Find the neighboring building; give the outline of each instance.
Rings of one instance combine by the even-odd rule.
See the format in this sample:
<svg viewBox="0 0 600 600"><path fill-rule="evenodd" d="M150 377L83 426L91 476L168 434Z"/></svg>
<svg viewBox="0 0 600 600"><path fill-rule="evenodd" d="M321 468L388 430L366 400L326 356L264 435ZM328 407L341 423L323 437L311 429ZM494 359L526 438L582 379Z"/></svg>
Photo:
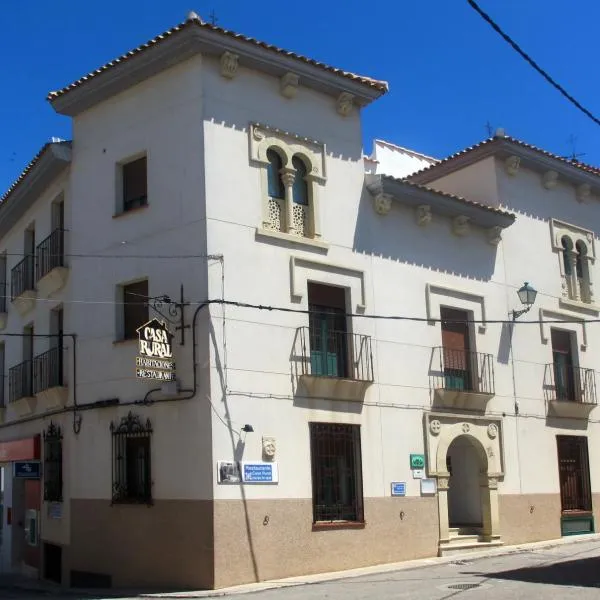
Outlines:
<svg viewBox="0 0 600 600"><path fill-rule="evenodd" d="M600 335L588 320L600 314L594 301L596 220L600 170L570 162L501 135L441 162L379 140L369 158L362 155L360 109L387 91L386 83L348 73L206 24L194 17L49 97L54 109L73 118L73 142L48 143L4 197L0 212L0 242L7 301L0 321L4 334L0 358L5 380L0 450L6 477L2 559L16 569L69 585L213 587L341 569L593 531L600 483L593 475L597 422L589 416L596 403L594 348L600 347ZM135 377L140 338L156 356L139 362L143 374L174 359L177 381L153 382ZM511 311L522 308L515 293L527 279L539 292L532 311L512 327ZM405 316L410 319L373 319L373 315Z"/></svg>

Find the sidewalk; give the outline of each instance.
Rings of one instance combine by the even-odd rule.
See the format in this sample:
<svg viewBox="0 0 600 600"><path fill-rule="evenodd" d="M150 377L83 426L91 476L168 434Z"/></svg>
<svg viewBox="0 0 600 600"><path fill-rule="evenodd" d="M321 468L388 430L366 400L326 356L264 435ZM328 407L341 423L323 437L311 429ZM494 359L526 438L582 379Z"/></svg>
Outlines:
<svg viewBox="0 0 600 600"><path fill-rule="evenodd" d="M391 563L337 572L319 574L248 584L215 590L204 590L184 592L154 592L130 589L126 590L109 589L105 590L75 589L62 588L54 584L25 578L19 575L0 575L0 597L2 588L11 588L57 596L94 599L99 600L119 598L174 599L183 599L188 600L238 595L273 589L313 584L363 576L399 571L424 568L431 566L445 564L467 559L472 560L494 556L498 556L594 541L600 542L600 534L589 534L533 543L503 547L477 552L473 552L447 557L435 557L397 563Z"/></svg>

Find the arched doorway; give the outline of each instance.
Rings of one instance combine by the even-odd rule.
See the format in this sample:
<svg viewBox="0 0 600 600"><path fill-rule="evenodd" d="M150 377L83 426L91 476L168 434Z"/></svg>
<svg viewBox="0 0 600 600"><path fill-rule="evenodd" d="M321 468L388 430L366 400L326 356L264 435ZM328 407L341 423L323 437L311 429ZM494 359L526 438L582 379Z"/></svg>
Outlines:
<svg viewBox="0 0 600 600"><path fill-rule="evenodd" d="M483 526L483 507L488 504L481 495L487 494L487 486L482 486L482 475L487 475L487 458L484 450L476 439L468 435L460 435L453 440L447 449L446 462L447 469L450 476L448 482L448 519L449 527L459 532L480 533Z"/></svg>

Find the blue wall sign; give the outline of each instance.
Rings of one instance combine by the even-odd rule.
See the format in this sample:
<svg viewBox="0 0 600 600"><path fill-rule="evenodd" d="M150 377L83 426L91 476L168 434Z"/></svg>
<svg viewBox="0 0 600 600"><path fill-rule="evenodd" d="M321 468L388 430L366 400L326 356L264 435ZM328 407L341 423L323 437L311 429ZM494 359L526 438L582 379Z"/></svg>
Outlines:
<svg viewBox="0 0 600 600"><path fill-rule="evenodd" d="M260 462L242 462L242 481L245 483L278 483L278 471L276 463Z"/></svg>
<svg viewBox="0 0 600 600"><path fill-rule="evenodd" d="M39 479L41 475L41 465L39 461L15 461L14 464L14 478L35 479Z"/></svg>
<svg viewBox="0 0 600 600"><path fill-rule="evenodd" d="M391 495L394 496L405 496L406 494L406 482L392 482L391 485Z"/></svg>

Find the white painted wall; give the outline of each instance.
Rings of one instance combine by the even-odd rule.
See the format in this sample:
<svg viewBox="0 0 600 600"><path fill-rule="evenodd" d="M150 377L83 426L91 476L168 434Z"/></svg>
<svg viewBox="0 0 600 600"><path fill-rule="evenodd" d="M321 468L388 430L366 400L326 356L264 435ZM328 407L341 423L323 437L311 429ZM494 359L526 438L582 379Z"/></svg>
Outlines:
<svg viewBox="0 0 600 600"><path fill-rule="evenodd" d="M383 140L375 140L373 144L373 149L371 155L365 158L365 170L370 171L373 163L375 166L372 172L392 176L398 178L403 178L418 171L423 170L438 160L417 152L391 143Z"/></svg>

